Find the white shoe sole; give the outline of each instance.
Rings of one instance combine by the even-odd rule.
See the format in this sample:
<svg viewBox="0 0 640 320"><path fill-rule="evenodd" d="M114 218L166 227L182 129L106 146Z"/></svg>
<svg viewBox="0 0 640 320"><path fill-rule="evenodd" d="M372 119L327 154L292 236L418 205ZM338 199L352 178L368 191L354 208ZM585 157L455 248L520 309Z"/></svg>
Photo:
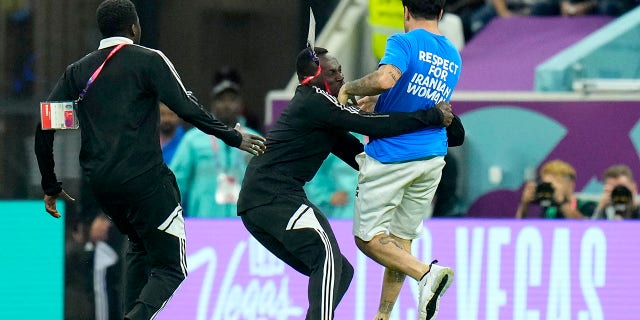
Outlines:
<svg viewBox="0 0 640 320"><path fill-rule="evenodd" d="M454 271L450 268L446 267L440 271L432 285L431 291L435 293L434 294L430 301L427 303L425 313L426 311L426 320L430 320L434 319L437 314L437 310L438 300L447 290L453 281L454 275Z"/></svg>

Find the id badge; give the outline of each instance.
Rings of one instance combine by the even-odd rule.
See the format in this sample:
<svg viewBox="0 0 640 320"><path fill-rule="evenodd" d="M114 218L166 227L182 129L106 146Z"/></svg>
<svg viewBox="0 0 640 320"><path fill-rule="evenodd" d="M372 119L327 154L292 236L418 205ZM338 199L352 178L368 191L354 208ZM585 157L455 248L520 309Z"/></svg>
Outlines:
<svg viewBox="0 0 640 320"><path fill-rule="evenodd" d="M42 127L43 130L55 130L78 129L79 125L78 119L76 114L77 106L76 101L46 101L40 103L40 111Z"/></svg>
<svg viewBox="0 0 640 320"><path fill-rule="evenodd" d="M235 204L237 203L240 191L240 186L237 180L234 176L224 173L220 173L217 178L217 187L216 191L215 196L216 203L221 204Z"/></svg>

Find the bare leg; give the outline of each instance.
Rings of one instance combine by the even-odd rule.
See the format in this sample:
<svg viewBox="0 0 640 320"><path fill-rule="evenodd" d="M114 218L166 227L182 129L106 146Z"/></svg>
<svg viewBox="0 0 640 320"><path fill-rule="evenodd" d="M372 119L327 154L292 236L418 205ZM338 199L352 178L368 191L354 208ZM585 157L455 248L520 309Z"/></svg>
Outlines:
<svg viewBox="0 0 640 320"><path fill-rule="evenodd" d="M404 246L396 240L398 238L385 234L379 234L369 241L365 241L355 236L356 245L363 253L375 261L384 266L391 269L396 270L409 276L419 281L423 275L429 271L429 266L411 255L409 251L403 250Z"/></svg>
<svg viewBox="0 0 640 320"><path fill-rule="evenodd" d="M386 266L383 279L382 289L378 312L373 320L387 320L390 318L390 314L402 288L406 275L406 274L388 267ZM402 239L392 234L389 237L380 241L389 241L396 246L402 249L408 253L411 251L411 240Z"/></svg>

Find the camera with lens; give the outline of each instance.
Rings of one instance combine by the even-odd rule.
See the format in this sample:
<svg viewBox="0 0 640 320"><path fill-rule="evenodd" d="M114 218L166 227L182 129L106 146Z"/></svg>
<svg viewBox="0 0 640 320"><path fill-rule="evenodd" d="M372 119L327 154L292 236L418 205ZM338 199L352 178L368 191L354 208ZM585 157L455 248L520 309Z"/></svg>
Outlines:
<svg viewBox="0 0 640 320"><path fill-rule="evenodd" d="M632 191L623 185L617 185L611 192L611 202L615 210L616 214L621 214L626 213L628 207L632 202Z"/></svg>
<svg viewBox="0 0 640 320"><path fill-rule="evenodd" d="M538 182L535 190L534 197L534 203L536 203L543 207L549 207L554 204L553 197L555 190L552 184L548 182Z"/></svg>

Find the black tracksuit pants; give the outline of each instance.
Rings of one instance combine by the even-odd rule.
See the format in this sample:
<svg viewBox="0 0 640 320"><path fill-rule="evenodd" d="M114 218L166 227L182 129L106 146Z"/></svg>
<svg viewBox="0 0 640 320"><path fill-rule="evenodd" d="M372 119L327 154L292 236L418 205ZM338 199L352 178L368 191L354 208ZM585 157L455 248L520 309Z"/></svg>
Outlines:
<svg viewBox="0 0 640 320"><path fill-rule="evenodd" d="M180 204L180 196L174 174L164 165L163 165L132 179L116 190L103 190L98 186L92 186L95 196L105 212L113 221L120 231L127 235L129 240L129 248L126 254L126 268L124 302L125 319L136 320L147 320L155 318L187 275L186 254L185 248L186 244L184 221Z"/></svg>
<svg viewBox="0 0 640 320"><path fill-rule="evenodd" d="M297 271L309 277L308 293L309 307L306 320L328 320L333 319L335 309L347 290L353 276L353 268L346 258L341 253L330 225L326 217L305 198L290 196L278 196L272 203L251 209L241 214L242 221L249 232L272 253Z"/></svg>

